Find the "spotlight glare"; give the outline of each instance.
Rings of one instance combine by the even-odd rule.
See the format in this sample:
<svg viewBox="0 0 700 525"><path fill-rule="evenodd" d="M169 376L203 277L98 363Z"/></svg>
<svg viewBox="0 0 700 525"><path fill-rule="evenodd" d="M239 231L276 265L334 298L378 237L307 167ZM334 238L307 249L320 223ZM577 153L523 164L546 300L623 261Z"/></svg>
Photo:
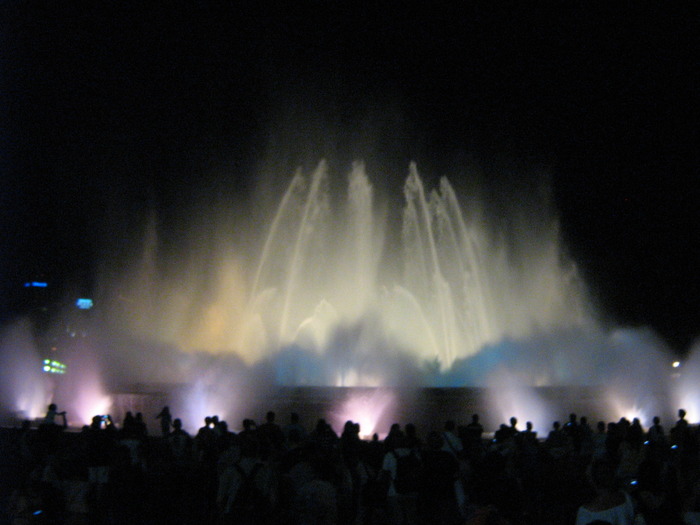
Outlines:
<svg viewBox="0 0 700 525"><path fill-rule="evenodd" d="M347 419L360 424L360 434L363 439L370 438L375 432L381 434L381 427L387 423L383 421L395 411L395 396L390 390L378 389L370 393L357 392L350 395L338 409L334 411L333 418L334 425L341 429Z"/></svg>

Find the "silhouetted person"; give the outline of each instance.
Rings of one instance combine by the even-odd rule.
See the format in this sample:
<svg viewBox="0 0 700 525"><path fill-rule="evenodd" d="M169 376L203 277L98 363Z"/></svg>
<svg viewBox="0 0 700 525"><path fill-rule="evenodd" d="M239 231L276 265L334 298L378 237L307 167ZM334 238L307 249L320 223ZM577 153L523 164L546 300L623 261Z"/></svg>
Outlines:
<svg viewBox="0 0 700 525"><path fill-rule="evenodd" d="M482 456L483 448L482 439L483 431L483 427L480 422L478 414L473 414L470 423L464 427L462 434L462 440L467 453L472 460L477 460Z"/></svg>
<svg viewBox="0 0 700 525"><path fill-rule="evenodd" d="M634 431L635 426L633 423L627 430L618 448L617 455L618 462L616 476L626 484L637 478L639 468L646 455L646 448L642 446L642 438L638 437L638 433Z"/></svg>
<svg viewBox="0 0 700 525"><path fill-rule="evenodd" d="M137 437L142 440L145 440L148 435L147 427L145 422L143 418L143 414L138 411L134 419L134 427Z"/></svg>
<svg viewBox="0 0 700 525"><path fill-rule="evenodd" d="M649 429L647 433L647 437L651 444L661 443L665 442L665 434L664 429L660 422L660 418L656 415L653 419L653 424Z"/></svg>
<svg viewBox="0 0 700 525"><path fill-rule="evenodd" d="M414 450L418 450L423 448L423 443L418 436L416 427L413 423L409 423L405 425L404 430L406 438L406 442L408 447Z"/></svg>
<svg viewBox="0 0 700 525"><path fill-rule="evenodd" d="M238 435L239 440L243 445L243 442L252 441L258 442L257 426L254 420L247 418L242 421L243 429Z"/></svg>
<svg viewBox="0 0 700 525"><path fill-rule="evenodd" d="M138 435L138 429L136 423L135 417L131 411L127 411L124 418L122 422L121 434L123 439L136 439Z"/></svg>
<svg viewBox="0 0 700 525"><path fill-rule="evenodd" d="M420 491L420 523L432 525L447 525L460 523L461 519L455 492L455 484L458 479L459 465L455 457L449 452L443 450L444 439L439 432L433 431L428 434L427 441L427 449L423 454L423 480Z"/></svg>
<svg viewBox="0 0 700 525"><path fill-rule="evenodd" d="M517 440L518 445L522 453L528 453L531 451L536 451L538 447L537 434L533 429L533 424L531 421L527 421L525 430L519 433Z"/></svg>
<svg viewBox="0 0 700 525"><path fill-rule="evenodd" d="M251 439L247 439L241 442L241 456L239 461L229 466L220 474L216 499L222 523L233 523L263 525L267 522L272 510L271 506L274 500L272 477L269 467L261 460L259 442Z"/></svg>
<svg viewBox="0 0 700 525"><path fill-rule="evenodd" d="M177 466L184 466L188 465L191 458L193 441L191 437L182 427L182 421L177 417L173 422L173 430L166 439L168 444L169 450Z"/></svg>
<svg viewBox="0 0 700 525"><path fill-rule="evenodd" d="M635 517L633 502L628 494L617 487L615 477L615 469L613 464L607 461L594 461L590 467L589 477L595 491L595 495L592 500L580 507L577 514L576 525L587 525L596 520L608 521L617 525L633 525Z"/></svg>
<svg viewBox="0 0 700 525"><path fill-rule="evenodd" d="M421 459L419 453L407 447L405 435L401 433L392 443L393 448L387 451L383 459L382 470L389 482L387 493L387 509L390 523L398 525L409 525L417 522L418 496L420 488L421 468Z"/></svg>
<svg viewBox="0 0 700 525"><path fill-rule="evenodd" d="M688 443L689 431L689 425L686 419L686 411L683 409L678 409L678 416L679 418L670 432L670 439L673 445L676 445L684 449Z"/></svg>
<svg viewBox="0 0 700 525"><path fill-rule="evenodd" d="M675 426L678 427L682 428L686 428L688 427L688 423L686 419L686 415L687 415L686 411L683 409L679 409L678 412L678 416L679 418Z"/></svg>
<svg viewBox="0 0 700 525"><path fill-rule="evenodd" d="M511 435L510 429L505 423L501 423L498 428L494 433L494 442L498 444L503 444Z"/></svg>
<svg viewBox="0 0 700 525"><path fill-rule="evenodd" d="M360 448L362 443L359 434L360 427L350 420L345 423L339 442L341 452L343 459L348 467L353 468L356 466L360 458Z"/></svg>
<svg viewBox="0 0 700 525"><path fill-rule="evenodd" d="M638 418L634 418L631 425L627 430L627 439L631 442L636 446L638 446L642 444L644 440L644 431Z"/></svg>
<svg viewBox="0 0 700 525"><path fill-rule="evenodd" d="M596 430L592 437L593 441L593 459L603 459L607 454L607 440L606 425L604 421L599 421L596 426Z"/></svg>
<svg viewBox="0 0 700 525"><path fill-rule="evenodd" d="M606 451L607 457L611 460L617 461L618 457L618 451L624 435L624 427L619 423L609 422L607 426L606 439Z"/></svg>
<svg viewBox="0 0 700 525"><path fill-rule="evenodd" d="M109 480L110 463L114 448L114 443L111 439L109 434L102 428L103 422L103 417L99 415L95 415L85 435L86 441L86 462L88 469L88 481L92 490L95 495L98 506L101 502L104 492L105 487Z"/></svg>
<svg viewBox="0 0 700 525"><path fill-rule="evenodd" d="M473 414L470 423L465 427L466 435L470 441L481 443L482 436L483 432L483 427L480 422L478 414Z"/></svg>
<svg viewBox="0 0 700 525"><path fill-rule="evenodd" d="M593 435L593 430L588 422L588 420L585 416L580 418L579 427L579 431L581 442L581 447L580 451L581 455L585 457L585 460L589 460L592 456L594 451Z"/></svg>
<svg viewBox="0 0 700 525"><path fill-rule="evenodd" d="M516 437L519 432L517 428L517 424L518 422L516 417L511 417L509 423L510 421L510 426L508 430L509 437L514 438Z"/></svg>
<svg viewBox="0 0 700 525"><path fill-rule="evenodd" d="M276 416L274 411L268 411L266 415L266 421L258 427L258 435L262 446L261 455L263 460L268 458L271 454L274 455L284 451L284 434L280 426L275 422Z"/></svg>
<svg viewBox="0 0 700 525"><path fill-rule="evenodd" d="M299 443L303 441L307 438L307 432L305 428L301 425L299 415L298 413L291 413L290 418L290 422L285 426L284 431L285 439L288 443L288 447L290 442Z"/></svg>
<svg viewBox="0 0 700 525"><path fill-rule="evenodd" d="M501 515L515 523L522 513L523 501L523 494L519 482L507 467L508 459L502 453L490 449L486 454L483 460L479 465L475 474L476 483L473 488L474 502L482 507L495 506Z"/></svg>
<svg viewBox="0 0 700 525"><path fill-rule="evenodd" d="M575 413L571 413L567 422L564 426L562 430L567 437L575 453L579 453L581 448L581 437L580 426L577 420L577 416Z"/></svg>
<svg viewBox="0 0 700 525"><path fill-rule="evenodd" d="M203 464L212 465L216 462L217 456L217 437L214 431L212 418L210 416L206 416L204 420L204 425L200 427L194 439L197 460Z"/></svg>
<svg viewBox="0 0 700 525"><path fill-rule="evenodd" d="M48 407L47 412L41 424L48 425L57 425L56 419L57 415L62 417L62 427L67 428L66 411L58 412L56 404L52 403Z"/></svg>
<svg viewBox="0 0 700 525"><path fill-rule="evenodd" d="M551 429L545 442L545 445L551 456L555 459L561 459L568 453L568 441L567 437L563 432L559 421L554 421L552 429Z"/></svg>
<svg viewBox="0 0 700 525"><path fill-rule="evenodd" d="M222 452L228 449L237 443L237 434L229 430L227 422L222 420L218 423L217 427L219 430L219 434L217 438L217 443L218 451Z"/></svg>
<svg viewBox="0 0 700 525"><path fill-rule="evenodd" d="M39 441L43 443L46 452L53 454L59 445L62 432L67 427L66 412L58 412L56 404L52 403L48 407L47 413L39 427ZM62 423L60 426L56 421L57 416L62 416Z"/></svg>
<svg viewBox="0 0 700 525"><path fill-rule="evenodd" d="M316 426L310 436L310 440L318 446L322 450L327 452L333 449L337 446L339 439L337 435L330 425L326 421L326 420L322 418L317 421Z"/></svg>
<svg viewBox="0 0 700 525"><path fill-rule="evenodd" d="M161 433L162 437L167 437L170 432L172 421L172 416L170 410L168 406L164 406L160 413L155 418L160 420Z"/></svg>
<svg viewBox="0 0 700 525"><path fill-rule="evenodd" d="M650 449L650 454L659 460L665 459L667 451L667 441L663 426L661 425L659 416L655 416L653 419L653 423L647 433L647 439Z"/></svg>
<svg viewBox="0 0 700 525"><path fill-rule="evenodd" d="M392 450L396 448L396 444L399 440L403 440L404 434L399 423L393 423L390 427L389 432L384 440L384 444L385 450Z"/></svg>
<svg viewBox="0 0 700 525"><path fill-rule="evenodd" d="M455 458L459 459L462 457L463 447L460 439L456 434L456 425L454 421L449 420L444 423L444 430L442 434L444 442L442 449L453 454Z"/></svg>

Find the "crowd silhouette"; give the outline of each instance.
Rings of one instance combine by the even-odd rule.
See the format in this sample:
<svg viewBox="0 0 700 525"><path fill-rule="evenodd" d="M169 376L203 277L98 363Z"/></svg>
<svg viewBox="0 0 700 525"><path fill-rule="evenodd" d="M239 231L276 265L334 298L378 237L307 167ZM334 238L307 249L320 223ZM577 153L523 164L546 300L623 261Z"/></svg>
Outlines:
<svg viewBox="0 0 700 525"><path fill-rule="evenodd" d="M326 420L318 418L312 427L296 412L282 425L271 410L259 426L247 417L237 433L215 415L205 418L201 427L190 434L166 406L157 416L161 432L150 436L142 414L127 413L119 425L108 416L98 415L79 432L69 432L56 418L61 414L53 404L38 429L26 422L19 428L1 430L3 523L120 524L125 523L298 525L461 524L632 524L663 525L700 523L700 429L687 421L684 410L667 433L657 416L646 430L637 419L590 425L586 417L570 414L565 424L555 421L546 436L538 436L529 421L521 431L515 417L487 435L476 413L467 424L447 420L443 427L421 435L413 424L393 424L385 438L362 439L360 424L348 420L338 434Z"/></svg>

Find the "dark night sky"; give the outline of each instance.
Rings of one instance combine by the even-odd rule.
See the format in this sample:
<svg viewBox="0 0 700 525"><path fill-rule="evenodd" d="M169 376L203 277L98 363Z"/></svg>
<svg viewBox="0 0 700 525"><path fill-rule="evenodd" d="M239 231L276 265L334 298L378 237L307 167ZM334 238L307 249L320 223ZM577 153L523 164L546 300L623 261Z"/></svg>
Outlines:
<svg viewBox="0 0 700 525"><path fill-rule="evenodd" d="M404 177L411 159L428 178L447 174L458 185L465 163L475 164L499 185L544 169L551 175L566 242L607 313L625 324L651 325L682 351L700 331L700 277L695 267L700 260L698 147L700 28L697 5L640 7L630 2L557 2L538 7L485 3L411 8L397 4L359 8L356 2L301 2L282 8L248 3L222 8L130 7L129 3L92 3L89 8L37 2L3 2L0 11L1 152L0 271L5 295L18 282L42 271L56 280L91 282L106 208L115 202L174 211L191 192L227 192L234 200L255 190L257 173L272 154L292 168L329 157L345 170L354 157L364 157L370 168L396 167Z"/></svg>

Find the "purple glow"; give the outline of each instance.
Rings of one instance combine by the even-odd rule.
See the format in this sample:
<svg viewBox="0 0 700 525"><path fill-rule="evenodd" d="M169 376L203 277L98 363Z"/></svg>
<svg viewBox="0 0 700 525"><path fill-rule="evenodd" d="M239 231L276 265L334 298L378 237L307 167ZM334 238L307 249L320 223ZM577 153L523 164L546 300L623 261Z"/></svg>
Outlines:
<svg viewBox="0 0 700 525"><path fill-rule="evenodd" d="M360 436L366 439L371 437L376 431L380 438L384 438L393 420L396 410L396 398L394 393L387 389L378 388L369 392L361 391L350 393L339 408L333 411L332 424L335 428L343 428L345 422L349 420L360 424Z"/></svg>

